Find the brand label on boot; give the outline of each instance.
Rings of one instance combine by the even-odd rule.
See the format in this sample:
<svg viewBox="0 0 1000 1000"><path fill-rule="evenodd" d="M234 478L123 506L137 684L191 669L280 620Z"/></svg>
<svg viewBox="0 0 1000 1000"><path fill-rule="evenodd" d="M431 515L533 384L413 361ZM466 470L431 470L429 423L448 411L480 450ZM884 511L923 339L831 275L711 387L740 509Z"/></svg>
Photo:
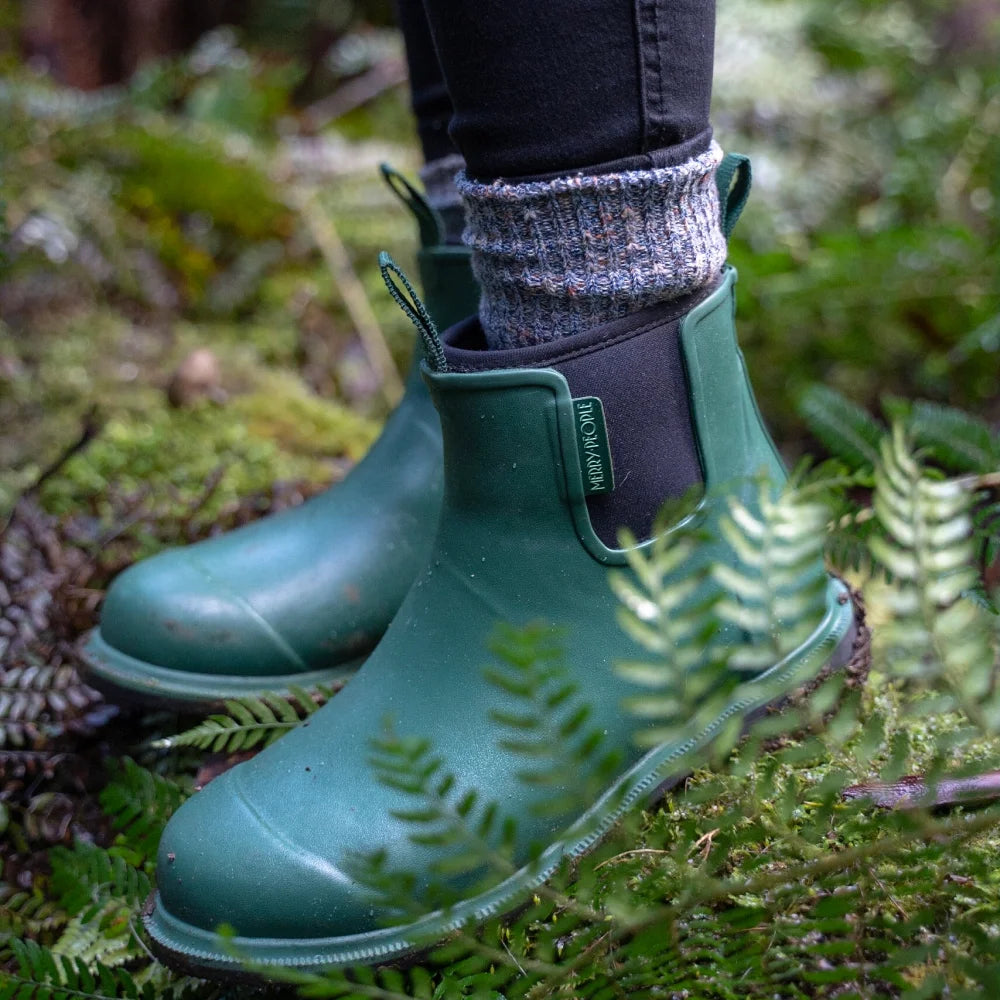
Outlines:
<svg viewBox="0 0 1000 1000"><path fill-rule="evenodd" d="M611 457L602 402L598 397L584 397L573 400L574 414L584 487L587 495L612 492L614 481Z"/></svg>

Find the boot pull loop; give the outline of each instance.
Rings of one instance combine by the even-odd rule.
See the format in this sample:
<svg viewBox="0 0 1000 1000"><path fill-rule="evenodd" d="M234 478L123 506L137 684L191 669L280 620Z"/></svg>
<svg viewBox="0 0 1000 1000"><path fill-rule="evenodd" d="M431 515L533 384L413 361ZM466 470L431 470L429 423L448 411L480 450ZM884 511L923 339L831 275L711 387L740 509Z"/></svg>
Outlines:
<svg viewBox="0 0 1000 1000"><path fill-rule="evenodd" d="M716 173L716 183L718 188L721 206L721 222L724 235L728 239L736 226L749 197L752 180L752 172L750 158L744 154L730 153L725 156Z"/></svg>
<svg viewBox="0 0 1000 1000"><path fill-rule="evenodd" d="M425 195L421 192L397 170L389 164L383 162L380 166L381 173L388 186L409 209L417 220L421 245L426 248L440 245L444 240L444 227L439 215L430 204Z"/></svg>
<svg viewBox="0 0 1000 1000"><path fill-rule="evenodd" d="M448 368L441 339L436 326L428 311L404 273L395 263L387 252L381 251L378 261L381 273L389 293L416 327L421 337L427 362L434 371L446 372Z"/></svg>

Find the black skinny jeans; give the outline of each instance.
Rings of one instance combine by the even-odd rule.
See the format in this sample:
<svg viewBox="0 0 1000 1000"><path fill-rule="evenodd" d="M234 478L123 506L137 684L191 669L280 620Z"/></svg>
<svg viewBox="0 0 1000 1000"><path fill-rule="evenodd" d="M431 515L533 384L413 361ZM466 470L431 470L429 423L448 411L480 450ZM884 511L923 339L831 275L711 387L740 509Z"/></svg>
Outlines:
<svg viewBox="0 0 1000 1000"><path fill-rule="evenodd" d="M426 159L432 160L459 150L465 158L469 175L478 180L542 178L572 172L596 173L674 165L706 150L711 140L709 113L713 64L715 0L397 0L410 70L414 110Z"/></svg>

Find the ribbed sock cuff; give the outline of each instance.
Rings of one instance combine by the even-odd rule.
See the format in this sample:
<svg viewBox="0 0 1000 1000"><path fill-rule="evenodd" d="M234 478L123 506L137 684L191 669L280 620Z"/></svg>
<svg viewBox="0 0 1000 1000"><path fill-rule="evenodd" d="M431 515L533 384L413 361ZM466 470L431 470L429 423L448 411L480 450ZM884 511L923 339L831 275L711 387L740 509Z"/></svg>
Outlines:
<svg viewBox="0 0 1000 1000"><path fill-rule="evenodd" d="M467 207L464 240L473 250L473 266L483 292L480 317L490 348L508 348L554 340L621 317L643 307L689 294L714 280L726 260L726 242L721 227L719 200L714 178L723 153L715 142L706 152L678 166L599 175L579 175L522 183L478 183L460 174L457 184Z"/></svg>
<svg viewBox="0 0 1000 1000"><path fill-rule="evenodd" d="M445 225L447 243L461 243L462 229L464 225L464 208L461 195L456 185L456 177L465 167L464 158L457 153L428 162L420 171L420 177L424 187L428 201L441 217Z"/></svg>

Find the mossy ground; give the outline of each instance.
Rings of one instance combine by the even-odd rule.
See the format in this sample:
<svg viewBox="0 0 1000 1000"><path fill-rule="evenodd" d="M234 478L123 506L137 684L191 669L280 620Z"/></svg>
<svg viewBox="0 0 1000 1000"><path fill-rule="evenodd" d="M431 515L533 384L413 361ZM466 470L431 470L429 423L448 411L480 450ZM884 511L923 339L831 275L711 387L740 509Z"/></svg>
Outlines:
<svg viewBox="0 0 1000 1000"><path fill-rule="evenodd" d="M198 77L182 61L149 73L111 107L42 85L25 70L2 95L6 258L0 276L0 509L3 515L91 422L97 435L43 481L30 500L41 507L3 541L53 594L53 608L22 647L43 665L94 620L100 591L124 562L268 510L274 481L295 483L300 495L340 477L371 443L388 409L337 287L288 185L318 191L320 209L336 229L398 367L405 367L413 334L384 291L374 259L386 247L413 274L414 226L377 177L376 161L388 157L411 169L418 163L403 92L390 91L316 140L287 141L278 125L290 108L287 92L264 113L253 95L272 78L254 60L226 108L208 99L231 68ZM740 271L744 343L764 408L791 455L809 447L792 403L801 386L823 379L868 403L887 393L930 396L996 420L998 228L996 177L998 64L994 49L956 55L933 31L942 11L916 0L886 8L854 1L840 4L755 2L722 13L717 125L721 141L759 153L759 195L731 249ZM975 981L969 970L1000 935L1000 836L993 827L957 846L917 837L912 848L863 859L828 878L784 885L780 873L904 831L906 819L836 804L836 788L901 768L996 767L1000 743L963 743L961 719L948 713L901 719L894 689L876 672L864 700L861 727L849 721L830 739L707 766L625 833L607 866L651 896L682 904L701 874L749 886L760 874L776 878L732 900L747 917L722 929L719 903L690 908L675 927L680 958L663 976L661 994L687 997L865 995L956 996ZM109 757L130 753L187 781L199 761L151 753L147 739L177 731L184 722L156 714L110 720L84 700L85 723L62 729L59 688L40 713L45 725L26 733L25 752L83 760L92 771L77 783L70 770L31 782L2 771L3 882L45 895L49 847L79 837L109 844L114 836L96 805ZM214 396L173 407L166 389L182 361L200 347L213 351L221 374ZM877 589L868 589L875 627L882 618ZM888 953L896 955L898 978L885 978ZM114 536L113 558L93 543Z"/></svg>

